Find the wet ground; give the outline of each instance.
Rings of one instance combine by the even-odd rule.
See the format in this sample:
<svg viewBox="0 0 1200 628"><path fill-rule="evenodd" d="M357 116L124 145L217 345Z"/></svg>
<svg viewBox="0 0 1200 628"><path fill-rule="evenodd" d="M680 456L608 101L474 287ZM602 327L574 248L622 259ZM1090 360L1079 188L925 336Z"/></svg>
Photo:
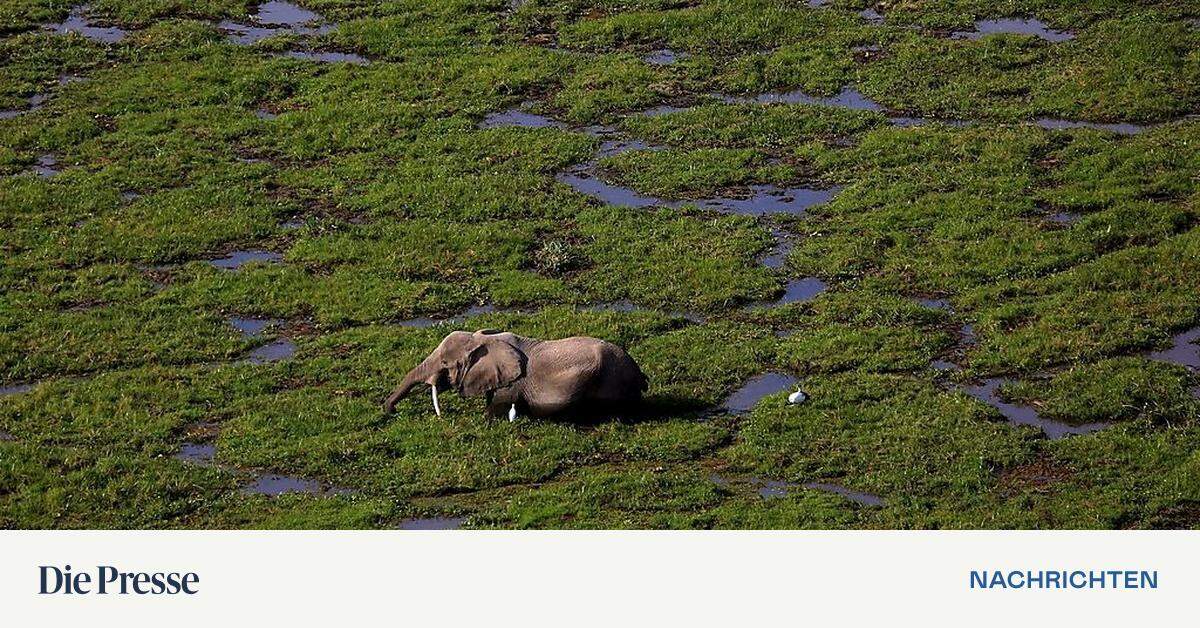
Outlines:
<svg viewBox="0 0 1200 628"><path fill-rule="evenodd" d="M9 97L0 117L32 126L11 134L12 194L41 204L48 228L14 222L4 289L31 306L5 337L20 369L8 379L53 387L75 377L63 408L36 408L46 426L9 427L43 395L21 395L36 384L0 387L0 435L46 433L63 452L22 454L49 469L64 455L118 469L142 469L163 425L188 425L202 407L223 433L169 435L180 459L196 465L228 464L249 478L251 461L287 459L302 433L313 478L359 477L367 522L335 503L322 503L344 525L427 529L459 526L461 517L404 520L411 512L468 513L473 526L720 526L730 504L696 490L709 467L756 469L738 513L797 517L784 524L809 527L1044 525L1112 525L1045 501L1058 485L1019 495L1030 508L1009 508L992 470L1062 450L998 421L960 419L965 393L1011 422L1085 440L1078 449L1104 453L1115 430L1048 420L1041 402L1010 403L998 394L1010 375L1027 385L1078 367L1152 390L1181 371L1106 358L1136 356L1197 368L1196 328L1186 332L1189 274L1131 279L1189 265L1190 155L1193 106L1175 85L1190 61L1126 58L1121 88L1104 92L1114 68L1077 63L1082 50L1152 50L1163 57L1190 49L1151 7L1136 16L1064 18L1047 7L1034 19L981 20L951 43L923 7L812 2L824 29L789 4L763 23L763 38L710 43L672 9L626 15L623 6L580 19L571 7L530 3L520 25L503 14L438 5L437 21L382 5L262 3L240 18L221 13L113 26L106 8L76 9L53 32L79 31L96 63L31 55L28 90ZM375 417L380 393L438 333L418 329L493 313L534 336L585 333L620 339L654 375L653 401L667 408L662 419L584 430L532 421L510 426L455 416L437 421L409 406L387 422ZM1191 426L1172 405L1143 400L1135 413L1157 440L1121 434L1137 468L1104 454L1077 454L1055 482L1091 501L1096 486L1174 496L1154 479L1179 476L1159 449L1189 442ZM732 152L746 147L758 159L728 187L704 187L603 169L601 160L638 151ZM1073 303L1064 287L1081 276L1118 328L1174 333L1171 347L1147 353L1114 341L1083 305L1069 329L1044 310ZM96 523L65 505L66 518L33 518L38 500L15 493L19 511L0 499L0 526ZM329 495L343 493L311 478L258 475L244 493ZM531 263L531 252L546 237L569 243L580 263L551 272ZM137 528L139 512L193 512L213 497L196 489L177 502L138 506L112 521ZM161 29L194 26L223 31L221 41L185 51ZM780 355L776 332L834 339L814 356ZM152 469L168 486L198 486L213 474L176 464ZM806 488L845 497L833 514L791 509ZM850 433L810 434L808 416L829 412L857 418ZM551 128L597 137L601 148L585 156L567 133L480 133L495 127ZM949 50L980 63L979 86L926 53ZM245 247L206 262L234 272L252 261L283 265L235 275L174 262ZM85 73L113 94L54 87L53 79ZM802 411L776 399L794 391L799 373L815 407ZM1120 266L1128 294L1105 302L1109 264ZM1112 517L1139 525L1138 499L1123 498ZM1144 219L1129 220L1113 206L1147 199ZM371 66L335 72L322 65L281 62L280 57ZM45 475L78 494L80 480L64 467ZM262 165L213 173L213 157ZM247 80L222 75L213 59L235 60ZM221 360L286 366L208 370ZM672 120L701 103L712 120ZM609 275L632 289L605 302ZM396 505L394 494L419 495L433 506ZM141 500L171 501L176 491L152 487ZM618 507L633 486L649 507ZM110 225L119 246L81 226ZM214 312L264 312L264 316L212 320ZM313 503L305 504L270 521L296 521ZM994 32L1027 35L1024 39L976 41ZM1020 335L1039 323L1052 342ZM889 502L846 486L878 486ZM980 487L966 501L945 486ZM1058 79L1095 67L1078 86ZM1062 346L1096 358L1072 363ZM148 216L172 229L127 223ZM83 436L59 425L99 425ZM696 398L715 409L696 421ZM618 17L623 39L604 41ZM780 525L751 516L736 525ZM735 0L722 13L747 18ZM1018 311L998 311L996 293ZM894 70L897 53L915 62ZM1023 81L1033 73L1054 89Z"/></svg>
<svg viewBox="0 0 1200 628"><path fill-rule="evenodd" d="M959 38L974 39L994 34L1012 34L1033 36L1051 42L1061 42L1075 38L1072 33L1053 29L1036 19L1005 18L1001 19L980 20L976 22L974 31L955 31L954 36Z"/></svg>
<svg viewBox="0 0 1200 628"><path fill-rule="evenodd" d="M58 167L58 162L56 156L49 154L43 154L38 157L36 162L32 169L34 173L41 177L52 177L62 172Z"/></svg>
<svg viewBox="0 0 1200 628"><path fill-rule="evenodd" d="M312 51L288 51L285 56L297 59L330 63L346 63L360 65L365 65L370 61L358 54L327 51L326 52Z"/></svg>
<svg viewBox="0 0 1200 628"><path fill-rule="evenodd" d="M877 507L881 507L886 506L886 500L879 496L864 492L852 490L836 484L825 482L811 482L803 485L806 488L828 492L840 495L851 501L864 506Z"/></svg>
<svg viewBox="0 0 1200 628"><path fill-rule="evenodd" d="M799 380L793 376L782 373L766 373L752 378L731 394L722 404L722 410L733 413L745 413L751 411L764 397L784 392L795 392Z"/></svg>
<svg viewBox="0 0 1200 628"><path fill-rule="evenodd" d="M796 303L811 300L826 290L828 286L824 281L814 277L800 278L802 279L791 280L786 284L784 294L776 304L783 304Z"/></svg>
<svg viewBox="0 0 1200 628"><path fill-rule="evenodd" d="M273 319L243 318L234 317L230 319L231 325L248 337L255 337L259 336L269 327L278 325L280 321Z"/></svg>
<svg viewBox="0 0 1200 628"><path fill-rule="evenodd" d="M708 479L719 486L731 488L740 485L744 485L752 489L764 500L780 499L786 497L790 492L801 488L835 494L861 506L872 507L883 507L887 505L886 500L879 496L869 493L849 489L839 484L828 482L818 482L796 483L778 480L766 479L754 476L738 477L731 477L718 474L711 474Z"/></svg>
<svg viewBox="0 0 1200 628"><path fill-rule="evenodd" d="M333 25L325 24L322 17L316 13L302 8L289 2L271 1L259 5L256 12L250 16L250 24L228 21L223 21L217 26L222 30L227 32L230 40L238 45L252 45L271 37L284 34L316 36L331 32Z"/></svg>
<svg viewBox="0 0 1200 628"><path fill-rule="evenodd" d="M316 481L290 476L271 474L263 474L240 490L245 493L272 496L276 496L289 493L304 493L328 496L351 494L349 490L325 485Z"/></svg>
<svg viewBox="0 0 1200 628"><path fill-rule="evenodd" d="M345 488L333 487L317 481L291 476L269 473L252 472L255 477L247 484L241 488L241 493L274 496L290 493L304 493L323 496L348 495L353 492ZM210 443L198 443L184 442L173 458L189 464L208 466L215 465L216 444ZM222 465L221 468L231 471L243 473L246 472ZM219 431L219 426L214 428L214 432Z"/></svg>
<svg viewBox="0 0 1200 628"><path fill-rule="evenodd" d="M413 519L403 521L399 524L398 529L405 530L451 530L458 529L465 520L465 517L437 517L433 518Z"/></svg>
<svg viewBox="0 0 1200 628"><path fill-rule="evenodd" d="M643 58L646 62L655 65L670 65L687 58L686 53L680 53L667 49L661 49L652 52Z"/></svg>
<svg viewBox="0 0 1200 628"><path fill-rule="evenodd" d="M843 108L864 111L882 111L882 106L870 99L854 88L846 87L834 96L826 97L809 95L802 90L796 90L785 92L771 92L748 97L722 96L723 101L731 103L786 104L804 104Z"/></svg>
<svg viewBox="0 0 1200 628"><path fill-rule="evenodd" d="M215 445L211 444L184 443L174 457L179 460L194 464L210 464L214 462L215 454Z"/></svg>
<svg viewBox="0 0 1200 628"><path fill-rule="evenodd" d="M1075 435L1088 434L1109 427L1111 423L1100 422L1075 425L1041 416L1035 408L1009 403L1002 400L998 393L999 388L1005 384L1006 380L999 378L990 378L979 384L962 386L960 390L974 398L988 404L1000 412L1007 421L1015 425L1026 425L1038 428L1050 439L1057 439Z"/></svg>
<svg viewBox="0 0 1200 628"><path fill-rule="evenodd" d="M208 260L211 265L224 270L235 270L239 269L246 264L254 262L273 263L278 263L283 261L283 256L277 253L261 250L243 250L232 252L222 257Z"/></svg>
<svg viewBox="0 0 1200 628"><path fill-rule="evenodd" d="M295 355L297 348L295 344L292 340L285 338L281 338L253 350L246 356L246 360L252 364L263 364L291 359Z"/></svg>
<svg viewBox="0 0 1200 628"><path fill-rule="evenodd" d="M1200 326L1177 334L1172 339L1172 344L1170 348L1148 354L1148 359L1167 362L1187 367L1193 370L1200 370L1200 343Z"/></svg>
<svg viewBox="0 0 1200 628"><path fill-rule="evenodd" d="M109 26L99 26L93 23L87 14L86 5L76 5L71 11L68 17L60 23L45 25L42 29L61 34L76 33L94 41L111 44L121 42L128 32L120 28Z"/></svg>
<svg viewBox="0 0 1200 628"><path fill-rule="evenodd" d="M321 15L289 2L271 1L259 5L257 12L251 15L248 23L226 20L217 25L233 43L244 46L250 46L276 36L290 35L308 38L318 38L334 31L338 25L326 21ZM292 49L281 53L287 57L307 61L361 65L369 64L370 60L363 56L350 52L306 49Z"/></svg>
<svg viewBox="0 0 1200 628"><path fill-rule="evenodd" d="M0 386L0 396L11 395L27 392L33 388L35 384L14 384L10 385Z"/></svg>

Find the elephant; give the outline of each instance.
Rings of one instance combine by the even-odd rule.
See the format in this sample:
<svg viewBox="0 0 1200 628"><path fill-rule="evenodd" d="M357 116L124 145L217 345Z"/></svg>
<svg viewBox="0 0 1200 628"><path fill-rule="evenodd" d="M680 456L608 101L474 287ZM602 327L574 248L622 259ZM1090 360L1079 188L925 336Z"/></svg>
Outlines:
<svg viewBox="0 0 1200 628"><path fill-rule="evenodd" d="M518 412L535 418L548 418L567 413L582 416L594 416L600 413L627 411L637 405L648 388L648 380L632 357L621 347L600 339L580 336L556 340L540 340L484 328L475 332L455 331L448 334L433 352L409 372L383 405L384 414L392 414L396 403L422 382L430 386L435 413L442 416L437 392L454 389L462 396L486 396L489 415L500 416L507 411L510 421Z"/></svg>

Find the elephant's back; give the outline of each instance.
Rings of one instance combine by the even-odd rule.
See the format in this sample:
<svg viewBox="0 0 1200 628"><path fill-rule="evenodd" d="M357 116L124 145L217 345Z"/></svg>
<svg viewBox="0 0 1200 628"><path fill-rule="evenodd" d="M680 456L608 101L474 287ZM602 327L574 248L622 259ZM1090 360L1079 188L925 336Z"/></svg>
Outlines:
<svg viewBox="0 0 1200 628"><path fill-rule="evenodd" d="M640 367L625 349L613 343L593 337L575 336L556 341L561 344L564 354L584 354L588 356L587 365L597 379L597 391L604 397L616 396L623 398L640 395L647 387L647 380Z"/></svg>

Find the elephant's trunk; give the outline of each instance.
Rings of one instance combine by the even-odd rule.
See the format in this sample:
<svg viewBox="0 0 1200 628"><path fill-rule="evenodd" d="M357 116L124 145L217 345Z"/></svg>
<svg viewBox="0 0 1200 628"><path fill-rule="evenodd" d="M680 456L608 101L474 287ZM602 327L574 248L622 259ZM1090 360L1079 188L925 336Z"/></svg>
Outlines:
<svg viewBox="0 0 1200 628"><path fill-rule="evenodd" d="M395 404L409 394L414 387L420 383L428 383L433 390L433 396L435 410L440 417L440 408L437 400L436 381L436 375L432 370L429 357L411 370L388 398L384 405L384 413L391 414L394 410Z"/></svg>

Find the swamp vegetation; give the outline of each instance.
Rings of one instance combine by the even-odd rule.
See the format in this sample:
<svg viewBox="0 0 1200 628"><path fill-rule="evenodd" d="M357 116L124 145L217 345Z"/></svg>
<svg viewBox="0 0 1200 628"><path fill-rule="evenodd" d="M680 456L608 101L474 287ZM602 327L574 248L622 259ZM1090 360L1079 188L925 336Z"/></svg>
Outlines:
<svg viewBox="0 0 1200 628"><path fill-rule="evenodd" d="M1200 528L1200 91L1200 4L1167 0L824 0L301 0L296 4L250 0L6 0L0 17L0 528L516 528ZM379 405L392 386L450 330L487 327L541 338L594 335L626 346L652 381L645 415L591 424L486 419L480 402L445 395L443 419L417 394L385 419ZM801 406L785 402L796 381L809 396Z"/></svg>

